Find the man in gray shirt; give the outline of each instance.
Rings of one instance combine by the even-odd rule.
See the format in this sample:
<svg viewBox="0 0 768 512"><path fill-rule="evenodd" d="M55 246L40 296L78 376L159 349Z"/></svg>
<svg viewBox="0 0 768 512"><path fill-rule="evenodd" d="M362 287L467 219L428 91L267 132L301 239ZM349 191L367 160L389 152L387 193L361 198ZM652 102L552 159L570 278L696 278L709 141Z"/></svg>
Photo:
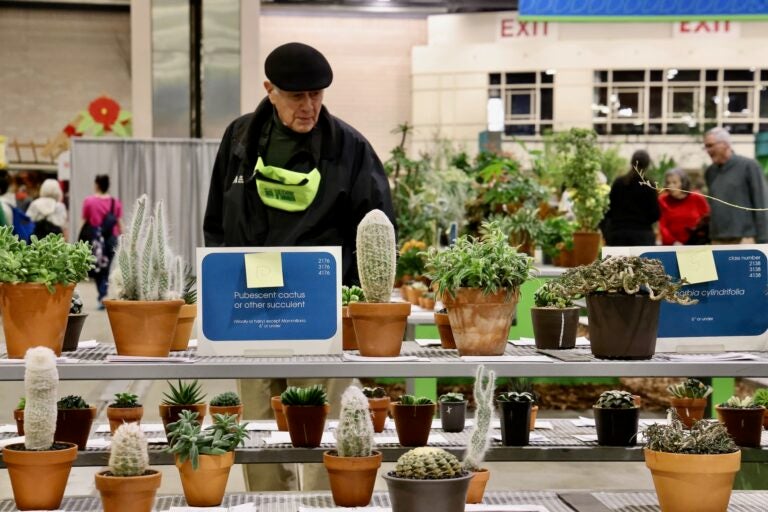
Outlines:
<svg viewBox="0 0 768 512"><path fill-rule="evenodd" d="M731 146L730 133L722 127L710 129L705 135L704 146L713 163L706 170L705 177L709 195L736 206L755 209L765 209L768 204L768 185L760 165L754 160L735 154ZM747 244L768 242L768 211L751 211L724 204L710 199L711 216L710 223L710 237L713 244Z"/></svg>

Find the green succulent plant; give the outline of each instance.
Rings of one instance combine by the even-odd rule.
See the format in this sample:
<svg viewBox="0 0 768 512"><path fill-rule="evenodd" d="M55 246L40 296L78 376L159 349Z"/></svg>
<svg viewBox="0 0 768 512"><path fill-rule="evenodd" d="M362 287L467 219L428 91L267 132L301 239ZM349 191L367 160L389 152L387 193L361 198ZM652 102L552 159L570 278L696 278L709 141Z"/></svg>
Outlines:
<svg viewBox="0 0 768 512"><path fill-rule="evenodd" d="M86 401L80 396L74 395L68 395L58 400L57 405L57 409L87 409L90 407Z"/></svg>
<svg viewBox="0 0 768 512"><path fill-rule="evenodd" d="M26 403L26 399L25 397L21 397L18 402L16 408L18 410L24 410L25 408Z"/></svg>
<svg viewBox="0 0 768 512"><path fill-rule="evenodd" d="M760 408L761 406L755 403L751 396L747 396L743 398L739 398L738 396L732 396L725 402L720 404L719 407L725 408L748 409Z"/></svg>
<svg viewBox="0 0 768 512"><path fill-rule="evenodd" d="M240 405L241 403L240 397L235 392L229 391L217 395L212 398L210 402L210 406L221 407L228 407Z"/></svg>
<svg viewBox="0 0 768 512"><path fill-rule="evenodd" d="M753 396L753 402L758 405L768 408L768 388L761 388L757 390Z"/></svg>
<svg viewBox="0 0 768 512"><path fill-rule="evenodd" d="M595 404L595 407L613 409L628 409L637 408L632 394L626 391L610 390L611 391L606 391L601 394Z"/></svg>
<svg viewBox="0 0 768 512"><path fill-rule="evenodd" d="M356 302L365 302L365 296L362 288L354 285L350 287L346 286L342 286L341 293L342 291L342 306L347 306L351 303Z"/></svg>
<svg viewBox="0 0 768 512"><path fill-rule="evenodd" d="M420 447L411 450L399 457L392 475L401 478L424 480L434 480L456 478L466 475L459 461L455 456L440 448L426 447Z"/></svg>
<svg viewBox="0 0 768 512"><path fill-rule="evenodd" d="M321 406L327 404L327 394L325 388L319 384L306 387L299 387L289 386L281 395L281 401L284 406Z"/></svg>
<svg viewBox="0 0 768 512"><path fill-rule="evenodd" d="M405 394L401 396L399 402L402 405L427 405L434 404L434 401L427 397L416 397L412 395Z"/></svg>
<svg viewBox="0 0 768 512"><path fill-rule="evenodd" d="M682 382L677 384L672 384L667 387L667 391L676 398L685 398L700 399L708 397L713 391L712 387L703 383L699 380L694 378L689 378Z"/></svg>
<svg viewBox="0 0 768 512"><path fill-rule="evenodd" d="M561 308L572 307L573 305L572 298L569 294L567 289L560 283L558 279L551 279L538 288L534 294L535 307Z"/></svg>
<svg viewBox="0 0 768 512"><path fill-rule="evenodd" d="M363 394L368 398L383 398L387 396L386 391L381 387L364 387L362 390Z"/></svg>
<svg viewBox="0 0 768 512"><path fill-rule="evenodd" d="M670 408L669 412L671 419L668 424L654 423L645 428L643 432L646 442L645 447L651 450L670 453L689 454L717 454L732 453L738 450L724 425L718 422L698 421L688 430L682 423L674 410Z"/></svg>
<svg viewBox="0 0 768 512"><path fill-rule="evenodd" d="M199 455L221 455L234 450L250 437L245 427L246 423L238 424L236 415L213 414L213 424L202 430L198 418L198 413L184 409L179 415L179 420L167 425L169 445L164 451L178 456L181 463L190 459L193 469L199 468Z"/></svg>
<svg viewBox="0 0 768 512"><path fill-rule="evenodd" d="M442 403L460 403L465 401L465 396L461 393L456 393L450 392L452 393L446 393L442 395L437 400Z"/></svg>
<svg viewBox="0 0 768 512"><path fill-rule="evenodd" d="M164 392L163 397L162 404L167 405L191 405L203 403L206 395L202 391L201 385L197 379L189 383L177 380L177 386L168 381L167 382L170 388L169 392Z"/></svg>
<svg viewBox="0 0 768 512"><path fill-rule="evenodd" d="M108 406L116 408L133 408L142 406L138 401L138 396L134 394L127 392L121 393L116 393L112 403Z"/></svg>
<svg viewBox="0 0 768 512"><path fill-rule="evenodd" d="M525 391L520 392L516 391L510 391L508 392L501 393L495 398L499 402L516 402L521 403L528 402L535 403L535 398L533 393Z"/></svg>

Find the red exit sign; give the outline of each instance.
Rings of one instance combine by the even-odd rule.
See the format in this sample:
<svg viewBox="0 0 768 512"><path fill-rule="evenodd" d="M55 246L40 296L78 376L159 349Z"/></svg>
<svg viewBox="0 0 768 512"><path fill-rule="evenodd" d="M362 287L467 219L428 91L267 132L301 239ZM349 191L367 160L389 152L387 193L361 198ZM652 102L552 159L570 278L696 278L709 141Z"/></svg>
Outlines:
<svg viewBox="0 0 768 512"><path fill-rule="evenodd" d="M725 36L738 37L740 33L740 26L737 22L725 21L685 21L674 24L674 36L679 37L695 36L704 37L712 37Z"/></svg>
<svg viewBox="0 0 768 512"><path fill-rule="evenodd" d="M500 34L501 38L537 38L550 36L551 28L548 22L532 21L524 21L513 18L504 18L500 20Z"/></svg>

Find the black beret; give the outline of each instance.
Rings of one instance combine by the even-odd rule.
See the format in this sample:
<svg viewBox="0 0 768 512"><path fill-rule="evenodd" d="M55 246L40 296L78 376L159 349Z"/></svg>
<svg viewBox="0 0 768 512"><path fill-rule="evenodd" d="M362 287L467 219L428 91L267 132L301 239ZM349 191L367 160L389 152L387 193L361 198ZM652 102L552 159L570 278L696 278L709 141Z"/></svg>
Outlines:
<svg viewBox="0 0 768 512"><path fill-rule="evenodd" d="M289 91L311 91L325 89L331 84L333 76L330 65L324 56L317 49L301 43L294 42L279 46L268 55L265 62L265 74L269 81L282 90Z"/></svg>

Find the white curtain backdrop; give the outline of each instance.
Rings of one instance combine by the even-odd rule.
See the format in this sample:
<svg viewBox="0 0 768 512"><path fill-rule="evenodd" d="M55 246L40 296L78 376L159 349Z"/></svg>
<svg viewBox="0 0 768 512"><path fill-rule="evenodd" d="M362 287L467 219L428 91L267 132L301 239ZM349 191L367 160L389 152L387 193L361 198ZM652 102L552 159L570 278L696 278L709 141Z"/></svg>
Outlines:
<svg viewBox="0 0 768 512"><path fill-rule="evenodd" d="M208 194L210 176L219 144L219 140L183 139L139 139L73 138L71 152L70 209L71 237L75 240L82 224L81 214L83 199L94 192L94 177L99 174L109 174L111 183L109 193L121 201L124 207L123 224L125 228L131 216L134 202L141 194L146 193L152 202L163 200L167 211L170 246L175 254L181 254L194 269L195 248L203 246L202 222Z"/></svg>

